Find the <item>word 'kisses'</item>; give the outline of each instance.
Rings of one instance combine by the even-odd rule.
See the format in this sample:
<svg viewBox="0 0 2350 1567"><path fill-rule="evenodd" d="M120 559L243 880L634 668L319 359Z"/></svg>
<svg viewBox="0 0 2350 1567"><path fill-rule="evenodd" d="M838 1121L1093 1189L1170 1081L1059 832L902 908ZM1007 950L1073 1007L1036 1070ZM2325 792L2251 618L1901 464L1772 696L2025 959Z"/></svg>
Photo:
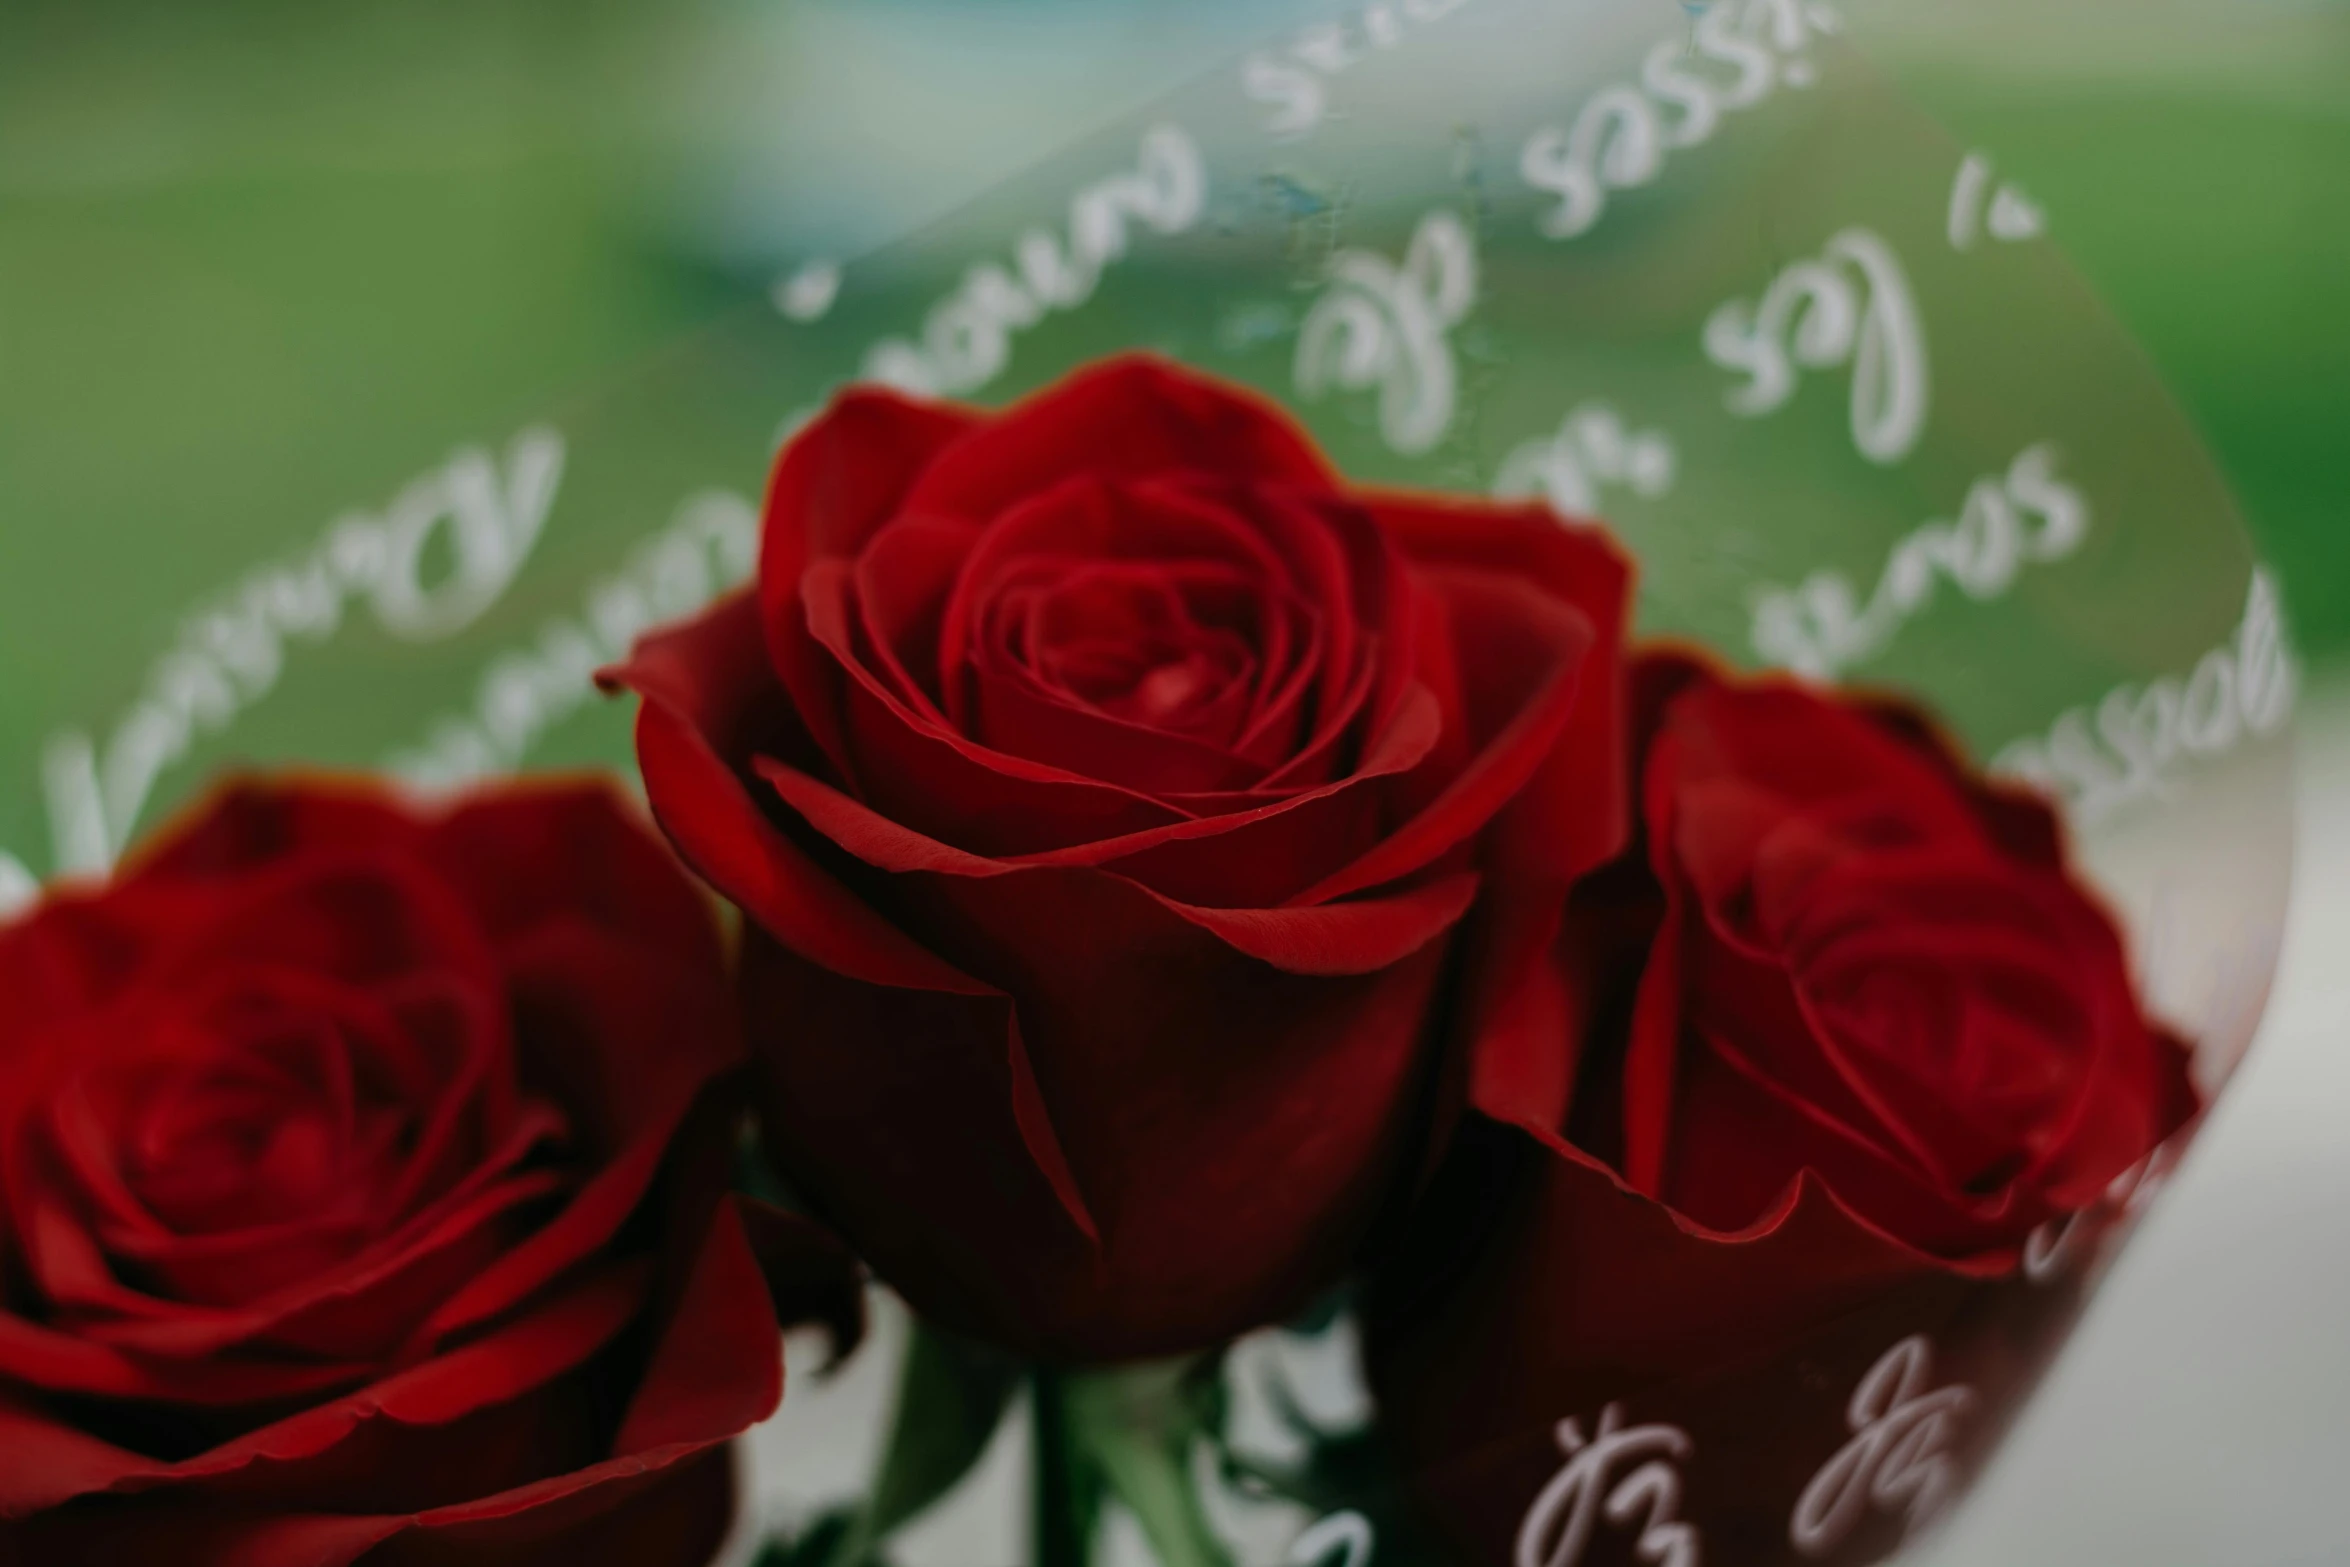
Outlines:
<svg viewBox="0 0 2350 1567"><path fill-rule="evenodd" d="M1331 389L1378 390L1378 426L1387 445L1403 455L1422 455L1439 445L1451 426L1457 401L1458 377L1449 333L1474 307L1479 285L1476 242L1467 225L1454 213L1439 208L1423 217L1400 266L1373 252L1348 249L1330 259L1328 287L1302 323L1293 373L1300 393L1311 400Z"/></svg>
<svg viewBox="0 0 2350 1567"><path fill-rule="evenodd" d="M1570 1461L1538 1495L1521 1525L1515 1548L1515 1567L1579 1567L1602 1518L1621 1529L1639 1525L1638 1554L1656 1567L1701 1567L1701 1544L1694 1526L1677 1518L1683 1485L1677 1465L1690 1459L1694 1446L1686 1431L1659 1423L1625 1429L1621 1405L1610 1403L1602 1413L1595 1434L1587 1441L1574 1417L1559 1422L1556 1441Z"/></svg>
<svg viewBox="0 0 2350 1567"><path fill-rule="evenodd" d="M1559 198L1536 222L1546 238L1573 240L1595 229L1606 213L1610 192L1643 188L1660 177L1672 151L1693 149L1715 138L1730 113L1752 110L1783 87L1805 88L1817 81L1817 67L1802 53L1814 34L1833 34L1842 28L1838 13L1819 0L1721 0L1700 12L1692 39L1672 38L1659 42L1645 58L1639 82L1606 86L1585 102L1569 125L1538 128L1521 148L1519 172L1528 185ZM1725 81L1691 69L1692 57L1736 73Z"/></svg>
<svg viewBox="0 0 2350 1567"><path fill-rule="evenodd" d="M1938 1512L1957 1492L1959 1468L1948 1452L1958 1421L1974 1404L1973 1392L1958 1385L1927 1392L1932 1360L1931 1348L1924 1336L1913 1336L1892 1347L1862 1380L1847 1409L1852 1439L1822 1468L1802 1494L1790 1521L1789 1540L1803 1554L1819 1558L1837 1549L1870 1510L1906 1509L1906 1527L1912 1532Z"/></svg>
<svg viewBox="0 0 2350 1567"><path fill-rule="evenodd" d="M1868 229L1853 227L1834 236L1818 258L1798 261L1780 274L1757 301L1735 300L1718 308L1703 327L1704 351L1717 366L1748 377L1725 401L1738 417L1760 418L1786 405L1799 389L1800 371L1852 366L1850 421L1855 446L1867 460L1888 467L1910 456L1926 427L1930 406L1928 350L1923 320L1905 271L1890 244Z"/></svg>

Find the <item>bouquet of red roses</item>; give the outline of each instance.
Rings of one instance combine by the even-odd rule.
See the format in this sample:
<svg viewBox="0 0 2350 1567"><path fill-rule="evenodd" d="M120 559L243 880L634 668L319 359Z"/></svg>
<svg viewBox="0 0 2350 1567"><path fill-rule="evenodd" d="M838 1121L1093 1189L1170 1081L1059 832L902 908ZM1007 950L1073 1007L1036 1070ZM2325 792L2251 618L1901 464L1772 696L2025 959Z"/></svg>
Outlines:
<svg viewBox="0 0 2350 1567"><path fill-rule="evenodd" d="M643 697L637 747L653 812L681 860L744 915L731 956L685 877L601 791L521 789L424 818L359 785L255 783L215 798L105 890L53 899L4 936L7 1310L0 1318L7 1537L34 1562L181 1557L236 1565L576 1558L702 1564L725 1529L724 1444L776 1404L779 1324L812 1314L854 1341L853 1251L960 1355L986 1345L1027 1371L1041 1441L1038 1560L1081 1561L1103 1500L1121 1501L1171 1563L1218 1560L1185 1460L1218 1348L1356 1289L1393 1486L1357 1498L1360 1521L1401 1501L1471 1562L1874 1561L1949 1500L2049 1354L2105 1233L2199 1106L2186 1047L2141 1009L2114 922L2075 874L2047 803L1977 775L1918 709L1732 673L1690 652L1626 641L1632 563L1600 527L1548 509L1349 485L1296 426L1258 398L1154 360L1105 363L1001 414L857 390L788 444L770 490L756 584L645 644L607 678ZM803 1218L727 1196L745 1082L760 1146ZM844 1567L880 1543L864 1515L826 1537Z"/></svg>
<svg viewBox="0 0 2350 1567"><path fill-rule="evenodd" d="M51 746L67 873L0 922L0 1565L914 1567L914 1536L975 1488L1019 1492L1017 1544L930 1539L922 1561L1183 1567L1857 1567L1901 1551L1979 1472L2250 1034L2269 968L2271 800L2293 681L2274 596L2183 425L2039 246L2044 215L1859 74L1825 5L1723 0L1662 39L1589 25L1589 72L1562 101L1527 7L1401 0L1274 52L1107 140L1063 207L938 282L948 237L791 280L776 313L621 392L587 424L676 451L777 431L763 503L704 489L623 572L489 662L467 709L385 770L240 775L116 858L155 783L360 602L409 643L485 625L556 505L633 505L631 488L551 428L439 474L193 622L114 735ZM633 782L508 780L600 675L633 715ZM1333 104L1401 105L1451 37L1492 97L1476 129L1414 140ZM854 1487L777 1506L799 1460L871 1446ZM832 1399L877 1361L898 1390L886 1434ZM1678 437L1584 393L1599 374L1688 421ZM928 314L875 340L872 307L919 289ZM457 567L430 587L419 562L445 526ZM1028 394L974 404L1016 358ZM803 1440L757 1462L773 1416ZM1651 200L1683 168L1705 200Z"/></svg>

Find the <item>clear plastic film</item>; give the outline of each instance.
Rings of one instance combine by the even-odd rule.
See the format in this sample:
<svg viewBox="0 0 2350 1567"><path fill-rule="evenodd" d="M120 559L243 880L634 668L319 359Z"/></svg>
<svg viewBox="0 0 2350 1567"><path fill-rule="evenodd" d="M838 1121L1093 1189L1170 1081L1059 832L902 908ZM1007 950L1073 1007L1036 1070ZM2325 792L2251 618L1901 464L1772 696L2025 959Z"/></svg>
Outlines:
<svg viewBox="0 0 2350 1567"><path fill-rule="evenodd" d="M776 287L773 311L724 322L627 378L367 498L264 563L226 559L177 625L93 627L6 730L8 881L102 870L165 808L228 759L389 766L426 785L523 768L623 760L619 714L597 710L584 677L644 627L701 604L752 566L757 492L775 442L849 379L995 403L1116 348L1150 348L1259 387L1290 405L1353 475L1434 487L1548 496L1567 512L1605 517L1642 560L1642 629L1694 638L1737 660L1914 692L2001 767L2058 789L2144 940L2190 959L2151 966L2219 1070L2241 1054L2276 941L2288 834L2283 753L2294 683L2278 602L2209 457L2146 363L2061 258L2062 217L2001 176L1996 149L1962 148L1890 92L1828 4L1759 0L1690 11L1501 0L1394 0L1258 51L908 239L846 265L814 263Z"/></svg>
<svg viewBox="0 0 2350 1567"><path fill-rule="evenodd" d="M385 766L428 790L519 770L627 763L626 714L589 685L643 630L706 605L754 568L759 490L776 445L850 380L996 404L1116 349L1147 348L1259 388L1294 410L1351 476L1448 490L1549 497L1564 514L1603 517L1640 561L1640 630L1694 640L1735 662L1913 695L1988 763L2055 792L2134 942L2141 982L2215 1089L2240 1058L2260 1017L2281 935L2291 834L2288 745L2296 674L2279 601L2210 459L2144 359L2062 259L2063 218L2005 175L1996 149L1959 146L1871 71L1864 36L1823 0L1728 0L1710 7L1544 0L1379 0L1346 20L1277 41L1056 157L914 237L845 264L813 263L777 286L771 309L723 322L634 373L286 538L273 560L223 559L174 625L93 624L0 735L0 892L21 900L41 877L99 874L216 769L235 762ZM1888 1399L1913 1364L1882 1370Z"/></svg>

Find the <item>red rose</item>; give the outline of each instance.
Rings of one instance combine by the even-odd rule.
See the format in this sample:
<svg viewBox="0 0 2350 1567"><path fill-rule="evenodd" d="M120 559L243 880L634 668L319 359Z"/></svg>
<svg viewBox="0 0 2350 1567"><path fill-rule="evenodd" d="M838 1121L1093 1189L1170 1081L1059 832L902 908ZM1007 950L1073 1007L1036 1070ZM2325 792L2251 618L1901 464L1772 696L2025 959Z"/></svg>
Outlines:
<svg viewBox="0 0 2350 1567"><path fill-rule="evenodd" d="M2067 871L2056 819L2038 800L1978 780L1905 708L1845 701L1775 679L1743 684L1678 658L1646 658L1633 677L1641 826L1632 854L1503 939L1505 986L1483 1009L1471 1098L1482 1114L1378 1293L1373 1375L1422 1493L1480 1560L1551 1562L1566 1536L1554 1488L1571 1460L1558 1422L1593 1440L1603 1416L1674 1429L1679 1513L1706 1537L1708 1564L1877 1559L1955 1489L2027 1388L2079 1302L2082 1242L2113 1218L2133 1176L2196 1112L2187 1050L2144 1018L2113 922ZM1581 1559L1611 1563L1641 1541L1635 1529Z"/></svg>
<svg viewBox="0 0 2350 1567"><path fill-rule="evenodd" d="M740 1051L711 914L659 845L593 788L514 790L427 821L359 790L247 786L225 794L103 890L56 897L0 937L0 1556L48 1565L166 1561L227 1567L325 1567L345 1563L706 1563L733 1509L727 1442L773 1408L782 1386L775 1308L727 1186L734 1128L722 1082ZM840 1252L771 1215L755 1221L784 1282L839 1320L854 1296Z"/></svg>
<svg viewBox="0 0 2350 1567"><path fill-rule="evenodd" d="M1478 889L1477 846L1568 876L1621 845L1617 651L1628 569L1606 542L1532 507L1450 502L1349 489L1295 427L1256 398L1160 363L1132 358L1089 371L999 416L852 391L786 450L772 484L757 591L644 646L620 678L644 696L638 752L656 814L687 859L751 916L745 979L773 1146L789 1174L917 1306L944 1323L1059 1359L1115 1359L1203 1346L1294 1308L1339 1273L1429 1129L1431 1013L1452 930Z"/></svg>

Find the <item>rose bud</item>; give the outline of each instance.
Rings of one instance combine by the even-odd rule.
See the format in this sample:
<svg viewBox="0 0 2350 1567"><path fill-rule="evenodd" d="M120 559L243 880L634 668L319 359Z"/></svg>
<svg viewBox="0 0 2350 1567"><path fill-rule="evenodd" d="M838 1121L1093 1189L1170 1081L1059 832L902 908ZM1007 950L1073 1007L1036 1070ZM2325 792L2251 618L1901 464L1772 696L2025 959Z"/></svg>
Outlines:
<svg viewBox="0 0 2350 1567"><path fill-rule="evenodd" d="M1632 682L1639 824L1632 850L1561 901L1507 903L1474 1017L1470 1122L1372 1293L1372 1378L1415 1492L1469 1561L1533 1567L1642 1561L1708 1565L1878 1561L1951 1500L1993 1444L2078 1309L2090 1254L2158 1153L2197 1113L2188 1050L2141 1012L2115 923L2068 870L2056 818L2037 798L1977 778L1913 712L1658 656L1639 659Z"/></svg>
<svg viewBox="0 0 2350 1567"><path fill-rule="evenodd" d="M60 1567L140 1562L276 1567L377 1563L703 1565L713 1558L735 1514L728 1441L766 1415L782 1392L777 1303L853 1332L858 1290L846 1253L809 1227L730 1199L740 1042L712 911L654 838L593 787L515 788L427 818L356 786L253 784L223 793L102 889L58 893L0 936L0 1559Z"/></svg>
<svg viewBox="0 0 2350 1567"><path fill-rule="evenodd" d="M1482 853L1570 875L1616 853L1623 835L1618 647L1629 573L1611 545L1540 510L1350 488L1289 420L1254 396L1149 359L1094 367L998 415L852 390L784 451L768 499L757 589L646 643L616 679L642 693L638 753L655 813L686 859L748 914L745 989L772 1148L789 1178L917 1308L946 1326L1058 1361L1105 1361L1198 1349L1299 1308L1340 1273L1430 1141L1435 1003L1455 928L1478 891Z"/></svg>

